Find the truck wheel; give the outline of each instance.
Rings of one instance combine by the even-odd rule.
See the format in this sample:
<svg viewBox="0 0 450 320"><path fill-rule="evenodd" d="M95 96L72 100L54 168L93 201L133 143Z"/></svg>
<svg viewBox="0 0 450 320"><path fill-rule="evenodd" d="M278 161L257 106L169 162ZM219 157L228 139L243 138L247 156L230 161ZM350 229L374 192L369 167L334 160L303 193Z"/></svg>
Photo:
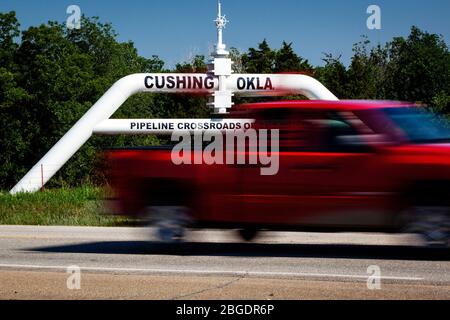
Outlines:
<svg viewBox="0 0 450 320"><path fill-rule="evenodd" d="M173 243L182 242L186 234L186 229L190 222L188 211L188 208L184 207L171 207L159 206L157 207L150 207L148 210L150 223L155 229L155 234L158 240L165 243Z"/></svg>
<svg viewBox="0 0 450 320"><path fill-rule="evenodd" d="M259 230L254 228L246 228L242 229L239 229L238 232L239 236L244 240L248 242L249 242L255 239L257 236L259 232Z"/></svg>
<svg viewBox="0 0 450 320"><path fill-rule="evenodd" d="M406 233L413 233L421 235L429 246L450 246L450 207L446 206L413 206L408 211L406 215L406 221L404 231Z"/></svg>

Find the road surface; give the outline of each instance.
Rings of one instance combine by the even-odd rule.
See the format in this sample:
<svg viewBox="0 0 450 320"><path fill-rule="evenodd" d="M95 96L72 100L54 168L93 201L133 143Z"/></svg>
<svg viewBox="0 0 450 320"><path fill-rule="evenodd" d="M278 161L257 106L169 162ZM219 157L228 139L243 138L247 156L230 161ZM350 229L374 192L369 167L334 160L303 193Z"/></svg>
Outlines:
<svg viewBox="0 0 450 320"><path fill-rule="evenodd" d="M25 227L21 226L0 226L0 299L223 299L258 299L267 300L290 299L450 299L450 249L429 249L421 247L420 241L413 236L399 235L355 234L267 233L254 243L240 243L232 231L198 231L191 233L187 243L173 246L163 245L151 240L151 230L136 228ZM66 268L77 265L81 271L80 290L69 290L67 283L70 275ZM370 274L376 277L371 279L368 283Z"/></svg>

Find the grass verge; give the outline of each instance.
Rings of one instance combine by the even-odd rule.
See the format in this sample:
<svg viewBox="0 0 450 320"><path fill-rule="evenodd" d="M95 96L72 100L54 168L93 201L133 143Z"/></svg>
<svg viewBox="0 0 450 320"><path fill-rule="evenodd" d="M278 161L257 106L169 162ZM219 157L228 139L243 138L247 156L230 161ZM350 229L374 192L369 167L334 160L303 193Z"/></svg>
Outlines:
<svg viewBox="0 0 450 320"><path fill-rule="evenodd" d="M102 200L104 192L101 188L85 187L80 188L66 189L48 190L31 194L21 194L13 196L6 192L0 192L0 225L26 225L67 226L120 226L132 224L126 218L109 216L102 213Z"/></svg>

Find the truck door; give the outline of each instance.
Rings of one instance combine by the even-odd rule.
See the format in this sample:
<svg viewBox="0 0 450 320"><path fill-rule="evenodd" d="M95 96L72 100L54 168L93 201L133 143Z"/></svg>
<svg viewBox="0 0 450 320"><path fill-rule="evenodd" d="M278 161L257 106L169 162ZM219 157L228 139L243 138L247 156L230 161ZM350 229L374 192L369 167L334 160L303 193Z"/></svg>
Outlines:
<svg viewBox="0 0 450 320"><path fill-rule="evenodd" d="M245 220L253 223L298 225L316 227L372 227L384 225L388 216L380 209L385 206L386 199L385 194L387 168L383 167L376 152L362 141L355 143L361 135L353 125L334 112L325 110L294 110L279 112L280 138L280 165L278 174L274 176L262 176L257 168L247 168L243 173L245 191L242 196ZM345 143L346 139L353 141L353 143ZM269 125L276 125L274 121Z"/></svg>

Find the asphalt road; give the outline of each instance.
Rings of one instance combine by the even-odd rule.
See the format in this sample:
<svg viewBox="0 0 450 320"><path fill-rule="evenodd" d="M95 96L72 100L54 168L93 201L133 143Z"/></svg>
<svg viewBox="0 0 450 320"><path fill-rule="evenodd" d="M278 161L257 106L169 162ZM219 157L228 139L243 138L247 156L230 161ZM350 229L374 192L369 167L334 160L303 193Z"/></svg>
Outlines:
<svg viewBox="0 0 450 320"><path fill-rule="evenodd" d="M355 234L267 233L254 243L241 243L231 231L197 231L192 233L186 244L168 246L152 241L151 230L130 228L87 228L0 226L0 299L268 299L450 299L450 250L420 247L420 241L413 236L399 235ZM80 290L71 290L66 286L69 275L66 270L71 266L81 267ZM380 289L375 286L368 287L369 276L379 269L380 273L373 284L380 280Z"/></svg>

